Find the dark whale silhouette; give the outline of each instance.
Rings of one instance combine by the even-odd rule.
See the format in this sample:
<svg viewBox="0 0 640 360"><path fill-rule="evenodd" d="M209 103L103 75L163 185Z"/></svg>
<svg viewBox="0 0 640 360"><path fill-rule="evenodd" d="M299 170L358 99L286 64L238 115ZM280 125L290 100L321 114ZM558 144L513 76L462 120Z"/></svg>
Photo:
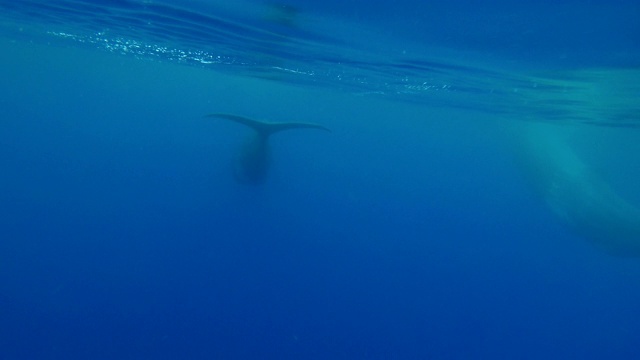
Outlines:
<svg viewBox="0 0 640 360"><path fill-rule="evenodd" d="M250 184L258 184L265 181L269 165L269 139L272 134L282 131L292 129L316 129L330 131L329 129L320 125L308 123L274 123L255 120L235 115L215 113L206 115L206 117L219 118L230 120L247 126L253 129L254 133L241 150L233 164L234 176L238 182Z"/></svg>

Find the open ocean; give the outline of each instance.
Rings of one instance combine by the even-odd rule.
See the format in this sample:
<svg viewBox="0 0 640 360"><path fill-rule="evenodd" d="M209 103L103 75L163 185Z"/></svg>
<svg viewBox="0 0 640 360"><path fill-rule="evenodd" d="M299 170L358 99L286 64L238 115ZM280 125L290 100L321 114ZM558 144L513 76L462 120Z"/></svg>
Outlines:
<svg viewBox="0 0 640 360"><path fill-rule="evenodd" d="M0 360L76 359L640 359L640 19L638 0L499 1L235 0L0 0Z"/></svg>

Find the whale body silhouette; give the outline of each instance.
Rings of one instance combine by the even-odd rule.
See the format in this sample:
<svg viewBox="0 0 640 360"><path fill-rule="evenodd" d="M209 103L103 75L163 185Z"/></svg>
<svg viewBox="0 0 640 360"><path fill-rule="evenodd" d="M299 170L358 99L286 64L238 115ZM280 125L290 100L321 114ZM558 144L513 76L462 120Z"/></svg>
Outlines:
<svg viewBox="0 0 640 360"><path fill-rule="evenodd" d="M206 115L207 117L227 119L247 126L254 130L254 134L249 138L237 156L233 164L233 170L235 178L239 183L254 184L258 184L264 182L268 172L270 157L269 140L272 134L286 130L295 129L317 129L327 131L331 131L327 128L318 124L290 122L275 123L255 120L235 115L227 114L215 113Z"/></svg>
<svg viewBox="0 0 640 360"><path fill-rule="evenodd" d="M640 256L640 209L620 195L614 188L595 173L558 132L556 126L542 123L528 123L523 125L522 138L518 139L524 166L538 192L544 199L553 212L572 228L575 232L611 254L622 256Z"/></svg>

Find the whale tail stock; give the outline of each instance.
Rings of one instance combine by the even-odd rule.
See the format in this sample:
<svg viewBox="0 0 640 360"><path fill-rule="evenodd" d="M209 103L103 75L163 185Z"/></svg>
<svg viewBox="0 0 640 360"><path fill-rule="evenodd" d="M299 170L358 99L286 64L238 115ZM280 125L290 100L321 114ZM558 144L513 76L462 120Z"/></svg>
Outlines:
<svg viewBox="0 0 640 360"><path fill-rule="evenodd" d="M310 123L299 123L295 122L281 123L274 123L255 120L235 115L218 113L205 115L206 117L227 119L247 126L252 128L260 135L266 137L274 133L291 129L303 129L303 128L324 130L331 132L331 130L323 126Z"/></svg>

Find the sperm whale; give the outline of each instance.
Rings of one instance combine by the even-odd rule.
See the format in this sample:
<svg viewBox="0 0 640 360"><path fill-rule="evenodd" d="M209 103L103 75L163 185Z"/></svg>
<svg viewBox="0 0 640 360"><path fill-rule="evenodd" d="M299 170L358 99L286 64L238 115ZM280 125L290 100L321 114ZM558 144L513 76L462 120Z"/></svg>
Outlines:
<svg viewBox="0 0 640 360"><path fill-rule="evenodd" d="M205 116L212 118L219 118L228 120L245 125L254 130L254 134L250 137L241 150L234 161L233 168L234 176L238 182L248 184L258 184L264 182L268 172L270 156L269 143L270 136L281 131L293 129L317 129L331 132L328 128L317 124L309 123L287 122L269 122L256 120L231 114L213 113Z"/></svg>
<svg viewBox="0 0 640 360"><path fill-rule="evenodd" d="M595 173L589 166L561 136L553 125L538 123L522 124L524 136L519 141L523 160L530 178L537 189L553 212L580 235L611 254L627 257L640 257L640 208L623 197L613 188Z"/></svg>

